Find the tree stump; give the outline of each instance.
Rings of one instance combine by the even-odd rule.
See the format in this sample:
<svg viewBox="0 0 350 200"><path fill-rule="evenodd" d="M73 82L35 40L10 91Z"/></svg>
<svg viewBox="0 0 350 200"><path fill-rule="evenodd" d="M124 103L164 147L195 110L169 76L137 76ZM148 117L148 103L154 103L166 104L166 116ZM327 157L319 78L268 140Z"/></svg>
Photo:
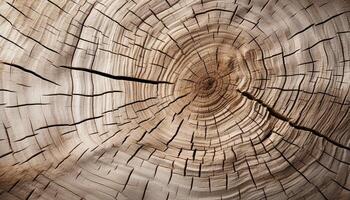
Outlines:
<svg viewBox="0 0 350 200"><path fill-rule="evenodd" d="M90 200L129 199L133 200L202 199L350 199L350 2L346 0L62 0L0 0L0 11L0 199L9 200L28 199L83 199Z"/></svg>

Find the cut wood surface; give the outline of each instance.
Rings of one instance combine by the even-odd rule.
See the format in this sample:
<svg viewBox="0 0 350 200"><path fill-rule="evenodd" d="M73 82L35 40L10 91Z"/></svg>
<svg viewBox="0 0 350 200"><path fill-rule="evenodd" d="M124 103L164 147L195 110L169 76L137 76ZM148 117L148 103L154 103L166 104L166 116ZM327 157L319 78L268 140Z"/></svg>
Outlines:
<svg viewBox="0 0 350 200"><path fill-rule="evenodd" d="M154 200L183 199L350 199L350 0L0 0L0 200L26 200L45 199L80 200L145 199Z"/></svg>

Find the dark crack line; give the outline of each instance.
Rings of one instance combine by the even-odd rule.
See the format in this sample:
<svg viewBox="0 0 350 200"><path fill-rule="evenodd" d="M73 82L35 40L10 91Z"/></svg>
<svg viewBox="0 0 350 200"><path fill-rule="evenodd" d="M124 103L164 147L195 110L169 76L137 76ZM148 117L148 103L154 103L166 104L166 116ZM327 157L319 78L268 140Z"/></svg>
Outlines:
<svg viewBox="0 0 350 200"><path fill-rule="evenodd" d="M62 8L55 3L50 0L47 0L47 1L63 12L67 14L69 13L67 12Z"/></svg>
<svg viewBox="0 0 350 200"><path fill-rule="evenodd" d="M178 126L176 132L175 133L166 144L168 146L174 139L178 134L179 131L184 121L184 119L182 119L182 120Z"/></svg>
<svg viewBox="0 0 350 200"><path fill-rule="evenodd" d="M113 109L102 112L102 114L105 114L111 112L116 111L127 106L134 104L148 101L149 100L156 99L159 97L151 97L149 98L144 99L140 100L137 100L132 102L126 103L125 104Z"/></svg>
<svg viewBox="0 0 350 200"><path fill-rule="evenodd" d="M311 128L305 127L306 126L299 125L294 122L293 122L288 118L279 113L259 99L255 98L254 96L247 92L238 90L237 91L249 99L258 103L269 111L269 115L270 114L276 118L285 122L288 122L290 126L291 126L296 129L310 132L314 135L315 135L324 139L332 144L336 146L350 151L350 147L344 145L335 141L334 141L327 137L323 135L318 131Z"/></svg>
<svg viewBox="0 0 350 200"><path fill-rule="evenodd" d="M1 38L13 44L23 50L23 47L22 47L16 43L9 39L1 35L0 34L0 38Z"/></svg>
<svg viewBox="0 0 350 200"><path fill-rule="evenodd" d="M47 46L38 40L31 36L25 34L18 29L15 28L15 30L23 36L35 42L42 47L56 54L60 55L61 54L57 51Z"/></svg>
<svg viewBox="0 0 350 200"><path fill-rule="evenodd" d="M60 85L42 76L35 72L25 68L19 65L5 62L0 61L2 64L17 68L18 69L31 74L41 79L54 84L60 86Z"/></svg>
<svg viewBox="0 0 350 200"><path fill-rule="evenodd" d="M21 14L25 17L28 18L28 17L24 12L20 10L12 4L11 4L8 2L6 2L7 4Z"/></svg>
<svg viewBox="0 0 350 200"><path fill-rule="evenodd" d="M39 155L43 153L44 152L46 151L44 150L42 150L34 154L28 158L24 161L23 160L22 164L27 162Z"/></svg>
<svg viewBox="0 0 350 200"><path fill-rule="evenodd" d="M126 76L119 76L110 74L96 70L84 68L79 67L61 66L60 67L72 70L87 72L93 74L116 80L123 80L127 81L143 83L148 84L175 84L167 81L159 81L144 79L132 77Z"/></svg>
<svg viewBox="0 0 350 200"><path fill-rule="evenodd" d="M120 93L123 91L117 90L113 90L111 91L107 91L102 93L92 94L82 94L76 93L70 94L62 93L48 94L42 96L76 96L89 97L93 97L102 96L106 94L116 93Z"/></svg>
<svg viewBox="0 0 350 200"><path fill-rule="evenodd" d="M5 132L9 147L10 147L11 151L12 153L13 151L13 149L10 137L8 130L9 127L6 127L4 123L3 124L3 125Z"/></svg>
<svg viewBox="0 0 350 200"><path fill-rule="evenodd" d="M30 103L26 104L21 104L15 105L7 106L4 108L16 108L30 106L36 106L51 105L48 103Z"/></svg>
<svg viewBox="0 0 350 200"><path fill-rule="evenodd" d="M96 9L98 12L112 21L120 26L126 30L131 32L131 30L127 28L120 23L118 21L107 15L101 11L97 9Z"/></svg>
<svg viewBox="0 0 350 200"><path fill-rule="evenodd" d="M13 151L10 151L4 154L0 155L0 158L2 158L6 156L14 153Z"/></svg>
<svg viewBox="0 0 350 200"><path fill-rule="evenodd" d="M243 92L239 90L236 90L244 96L248 98L250 100L255 101L264 107L269 111L271 115L283 121L289 122L290 119L284 116L277 112L271 107L269 106L259 99L255 98L254 96L247 92L243 91Z"/></svg>
<svg viewBox="0 0 350 200"><path fill-rule="evenodd" d="M89 118L82 120L81 121L69 124L56 124L44 126L39 128L34 131L36 131L47 128L55 127L66 126L74 126L90 120L94 120L102 117L104 116L102 114L101 116Z"/></svg>
<svg viewBox="0 0 350 200"><path fill-rule="evenodd" d="M4 92L15 93L15 91L6 89L0 89L0 92Z"/></svg>
<svg viewBox="0 0 350 200"><path fill-rule="evenodd" d="M38 134L30 134L32 135L28 135L16 140L13 141L16 142L22 141L28 138L34 137Z"/></svg>
<svg viewBox="0 0 350 200"><path fill-rule="evenodd" d="M289 40L295 37L295 36L304 32L313 26L314 26L314 24L310 24L310 25L303 29L297 32L287 39Z"/></svg>
<svg viewBox="0 0 350 200"><path fill-rule="evenodd" d="M319 193L325 198L323 199L328 199L322 192L320 188L309 180L306 176L291 163L292 162L288 160L280 150L275 147L275 148L280 154L285 161L300 175L310 184L314 186Z"/></svg>
<svg viewBox="0 0 350 200"><path fill-rule="evenodd" d="M350 12L350 11L345 11L343 12L342 12L338 14L332 16L323 21L316 24L314 25L317 26L318 26L327 22L333 19L334 18L338 17L339 16L347 13Z"/></svg>

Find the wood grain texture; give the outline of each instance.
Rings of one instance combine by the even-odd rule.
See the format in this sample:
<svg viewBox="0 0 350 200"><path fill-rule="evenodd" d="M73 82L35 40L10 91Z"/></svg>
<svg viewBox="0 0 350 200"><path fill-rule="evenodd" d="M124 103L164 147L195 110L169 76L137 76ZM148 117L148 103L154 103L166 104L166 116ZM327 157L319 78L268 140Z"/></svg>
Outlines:
<svg viewBox="0 0 350 200"><path fill-rule="evenodd" d="M350 1L345 0L92 0L0 0L0 200L63 199L95 200L124 199L148 199L152 200L187 199L350 199Z"/></svg>

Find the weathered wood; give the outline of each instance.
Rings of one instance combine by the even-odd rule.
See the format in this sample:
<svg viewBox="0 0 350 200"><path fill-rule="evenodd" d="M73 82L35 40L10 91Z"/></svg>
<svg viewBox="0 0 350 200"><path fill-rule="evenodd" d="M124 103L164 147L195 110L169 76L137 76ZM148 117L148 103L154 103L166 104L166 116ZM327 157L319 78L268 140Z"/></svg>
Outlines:
<svg viewBox="0 0 350 200"><path fill-rule="evenodd" d="M0 0L0 199L198 199L350 199L350 65L350 2L346 0L190 0L64 0Z"/></svg>

